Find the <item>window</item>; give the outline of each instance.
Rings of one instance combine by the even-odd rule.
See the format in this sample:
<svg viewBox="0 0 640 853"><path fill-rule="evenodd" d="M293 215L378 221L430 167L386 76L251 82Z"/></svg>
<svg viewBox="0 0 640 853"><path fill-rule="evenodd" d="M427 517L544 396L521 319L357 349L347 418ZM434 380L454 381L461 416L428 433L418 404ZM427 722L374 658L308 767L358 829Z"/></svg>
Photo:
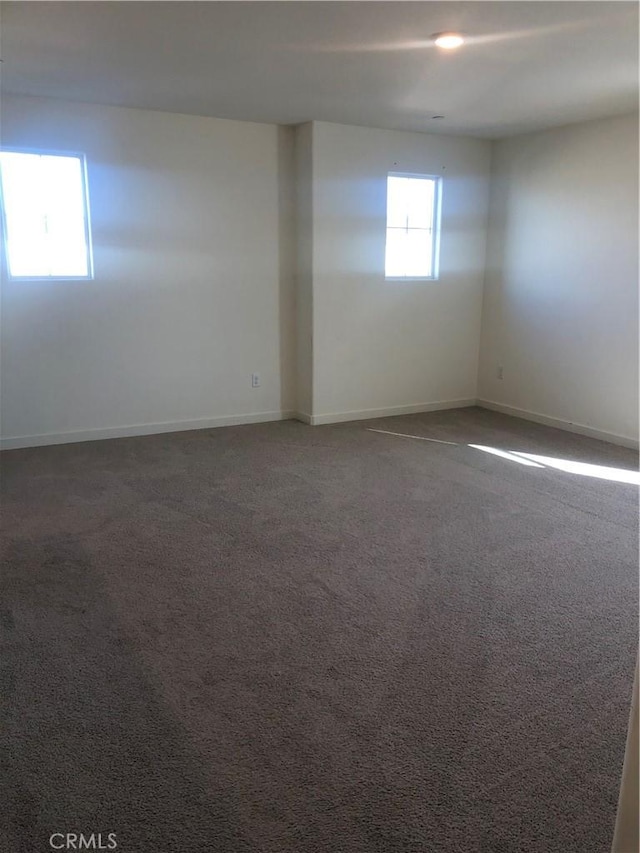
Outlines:
<svg viewBox="0 0 640 853"><path fill-rule="evenodd" d="M92 278L92 271L88 208L84 159L81 155L32 153L4 150L0 152L1 190L8 275L13 279Z"/></svg>
<svg viewBox="0 0 640 853"><path fill-rule="evenodd" d="M387 179L387 220L385 266L385 277L393 279L436 279L438 275L438 241L440 194L440 178L420 175L406 175L390 173Z"/></svg>

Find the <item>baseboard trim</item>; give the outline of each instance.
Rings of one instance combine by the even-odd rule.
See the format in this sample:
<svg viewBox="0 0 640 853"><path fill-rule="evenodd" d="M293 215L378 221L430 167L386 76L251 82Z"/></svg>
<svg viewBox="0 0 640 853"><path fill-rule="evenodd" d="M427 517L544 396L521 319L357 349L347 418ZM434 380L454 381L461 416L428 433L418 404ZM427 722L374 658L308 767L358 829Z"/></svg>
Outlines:
<svg viewBox="0 0 640 853"><path fill-rule="evenodd" d="M476 406L483 408L633 449L639 449L638 440L545 415L484 399L467 398L454 400L316 415L291 410L262 412L173 422L166 422L26 436L0 438L0 450L5 450L157 434L295 419L309 425L325 425L345 422Z"/></svg>
<svg viewBox="0 0 640 853"><path fill-rule="evenodd" d="M537 413L484 399L478 399L476 403L479 407L527 420L537 423L582 435L633 449L638 449L640 443L636 439L600 430L584 425Z"/></svg>
<svg viewBox="0 0 640 853"><path fill-rule="evenodd" d="M455 400L397 406L375 409L369 409L309 416L309 422L313 425L320 425L393 416L404 415L475 406L476 398L464 398Z"/></svg>
<svg viewBox="0 0 640 853"><path fill-rule="evenodd" d="M8 437L0 439L0 449L6 450L118 438L139 436L249 424L286 420L294 418L298 415L293 411L273 411L197 419L186 421L167 422L75 431L29 436Z"/></svg>

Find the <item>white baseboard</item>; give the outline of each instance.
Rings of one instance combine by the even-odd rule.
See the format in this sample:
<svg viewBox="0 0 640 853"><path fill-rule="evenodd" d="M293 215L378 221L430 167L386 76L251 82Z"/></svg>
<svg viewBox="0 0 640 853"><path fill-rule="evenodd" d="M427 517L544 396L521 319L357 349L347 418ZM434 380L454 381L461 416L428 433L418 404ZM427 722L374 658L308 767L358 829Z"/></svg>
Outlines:
<svg viewBox="0 0 640 853"><path fill-rule="evenodd" d="M456 400L398 406L376 409L369 409L335 413L331 413L309 416L305 416L312 425L320 425L393 416L467 407L476 405L476 398L465 398Z"/></svg>
<svg viewBox="0 0 640 853"><path fill-rule="evenodd" d="M9 437L0 439L0 449L5 450L99 440L166 433L171 432L206 429L211 428L286 420L296 417L296 413L292 411L274 411L198 419L186 421L166 422L55 433L40 435Z"/></svg>
<svg viewBox="0 0 640 853"><path fill-rule="evenodd" d="M5 450L117 438L150 435L181 431L194 430L295 419L310 425L321 425L467 407L475 405L505 414L637 450L640 443L636 439L595 429L594 428L483 399L466 398L456 400L335 413L316 415L295 411L275 411L197 419L188 421L166 422L26 436L0 438L0 449Z"/></svg>
<svg viewBox="0 0 640 853"><path fill-rule="evenodd" d="M548 426L560 429L633 449L638 449L639 443L637 439L603 431L584 425L529 411L483 399L478 399L476 404L480 407Z"/></svg>

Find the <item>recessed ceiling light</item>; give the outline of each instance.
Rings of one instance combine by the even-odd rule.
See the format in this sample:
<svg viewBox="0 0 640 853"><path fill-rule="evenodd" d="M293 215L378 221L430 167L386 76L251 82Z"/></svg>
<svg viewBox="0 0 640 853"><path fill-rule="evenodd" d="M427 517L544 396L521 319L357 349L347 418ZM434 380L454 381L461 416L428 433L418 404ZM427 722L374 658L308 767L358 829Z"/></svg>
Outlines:
<svg viewBox="0 0 640 853"><path fill-rule="evenodd" d="M432 36L437 47L448 50L455 49L464 44L464 37L458 33L452 32L444 32L442 33L438 33Z"/></svg>

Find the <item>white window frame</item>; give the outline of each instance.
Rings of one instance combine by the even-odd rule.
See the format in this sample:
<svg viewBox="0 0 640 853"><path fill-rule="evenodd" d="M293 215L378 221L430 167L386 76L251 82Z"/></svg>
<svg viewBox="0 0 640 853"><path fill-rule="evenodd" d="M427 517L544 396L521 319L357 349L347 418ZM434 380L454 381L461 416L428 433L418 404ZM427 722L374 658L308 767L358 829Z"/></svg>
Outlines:
<svg viewBox="0 0 640 853"><path fill-rule="evenodd" d="M442 176L422 173L415 173L391 171L387 173L387 180L385 188L385 201L388 196L388 178L391 177L429 180L434 182L434 205L431 236L432 244L432 275L426 276L409 275L405 276L386 276L386 251L387 237L389 229L386 208L385 212L385 281L435 281L440 279L440 240L442 196Z"/></svg>
<svg viewBox="0 0 640 853"><path fill-rule="evenodd" d="M87 275L80 276L66 275L13 275L10 270L8 243L8 231L6 210L3 192L2 180L0 178L0 218L2 222L2 236L4 251L3 270L9 281L23 282L32 281L89 281L94 280L94 270L91 229L88 175L86 157L84 153L76 151L29 148L2 145L0 149L1 153L31 154L41 156L47 156L72 157L80 161L81 169L84 216L84 232L87 257Z"/></svg>

